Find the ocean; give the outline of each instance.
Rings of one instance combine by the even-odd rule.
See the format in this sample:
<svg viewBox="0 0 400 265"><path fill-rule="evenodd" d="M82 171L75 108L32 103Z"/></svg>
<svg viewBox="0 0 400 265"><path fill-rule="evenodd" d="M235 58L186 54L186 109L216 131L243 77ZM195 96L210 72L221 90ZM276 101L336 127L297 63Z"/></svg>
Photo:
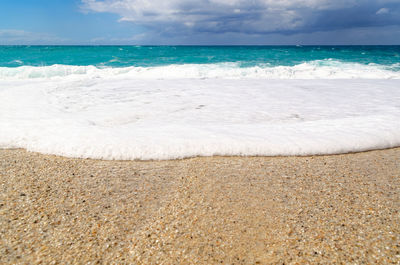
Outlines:
<svg viewBox="0 0 400 265"><path fill-rule="evenodd" d="M400 46L25 46L0 46L0 148L24 148L31 151L74 157L108 159L173 159L197 156L230 155L251 156L310 155L346 153L400 146Z"/></svg>

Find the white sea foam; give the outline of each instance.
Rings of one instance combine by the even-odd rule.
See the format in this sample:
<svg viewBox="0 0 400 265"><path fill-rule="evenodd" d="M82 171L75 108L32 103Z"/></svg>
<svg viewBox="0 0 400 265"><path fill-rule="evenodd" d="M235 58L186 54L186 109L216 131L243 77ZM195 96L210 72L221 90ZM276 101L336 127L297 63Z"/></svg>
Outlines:
<svg viewBox="0 0 400 265"><path fill-rule="evenodd" d="M237 76L227 74L228 78L222 78L219 65L216 75L209 74L204 80L198 71L202 66L193 66L196 70L191 75L190 67L183 73L156 75L153 69L142 69L153 73L140 76L138 69L98 69L94 67L51 66L42 68L17 68L0 71L0 148L25 148L29 150L66 156L111 159L169 159L196 156L227 155L298 155L342 153L400 146L400 80L383 80L396 77L383 75L381 79L291 80L276 80L265 77L252 78L248 77L236 80L229 79ZM169 69L180 66L163 67ZM326 77L334 76L327 73Z"/></svg>
<svg viewBox="0 0 400 265"><path fill-rule="evenodd" d="M382 65L372 64L365 65L356 63L349 63L332 60L321 60L308 62L292 66L278 66L262 65L250 67L241 67L236 63L204 64L179 64L163 66L149 67L123 67L119 68L87 66L56 65L40 67L25 66L13 68L4 67L0 67L0 80L10 79L12 80L19 79L52 78L69 77L79 75L94 78L116 76L123 78L154 79L211 78L236 79L252 79L256 78L269 79L400 79L399 65L386 66ZM115 57L111 62L118 61Z"/></svg>

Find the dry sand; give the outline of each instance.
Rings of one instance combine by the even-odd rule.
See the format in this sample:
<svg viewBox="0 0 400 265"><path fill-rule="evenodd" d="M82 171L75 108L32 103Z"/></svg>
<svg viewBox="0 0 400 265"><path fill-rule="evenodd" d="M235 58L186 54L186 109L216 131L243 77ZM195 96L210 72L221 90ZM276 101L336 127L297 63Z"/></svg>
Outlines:
<svg viewBox="0 0 400 265"><path fill-rule="evenodd" d="M219 157L196 158L172 161L109 161L73 159L27 152L23 150L0 150L0 264L74 263L162 264L247 264L360 263L400 264L400 148L385 150L343 155L304 157Z"/></svg>

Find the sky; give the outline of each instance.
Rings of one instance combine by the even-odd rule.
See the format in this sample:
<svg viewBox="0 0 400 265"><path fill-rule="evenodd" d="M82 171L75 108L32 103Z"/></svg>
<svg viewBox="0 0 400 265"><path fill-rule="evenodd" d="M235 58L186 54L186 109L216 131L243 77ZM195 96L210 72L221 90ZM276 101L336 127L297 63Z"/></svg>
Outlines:
<svg viewBox="0 0 400 265"><path fill-rule="evenodd" d="M32 44L99 45L305 45L351 45L368 44L377 45L400 44L400 0L151 0L0 0L0 45Z"/></svg>

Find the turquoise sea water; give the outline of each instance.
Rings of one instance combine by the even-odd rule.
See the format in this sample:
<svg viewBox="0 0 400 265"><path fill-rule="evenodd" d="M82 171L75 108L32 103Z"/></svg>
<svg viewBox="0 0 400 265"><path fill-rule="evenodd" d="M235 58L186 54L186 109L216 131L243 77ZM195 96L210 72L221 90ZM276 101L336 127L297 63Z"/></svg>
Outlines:
<svg viewBox="0 0 400 265"><path fill-rule="evenodd" d="M127 67L132 66L149 67L179 64L202 64L237 63L239 67L266 66L292 66L311 61L317 61L332 60L346 63L375 64L392 67L391 70L400 71L400 46L0 46L0 67L38 66L65 65L107 67Z"/></svg>

